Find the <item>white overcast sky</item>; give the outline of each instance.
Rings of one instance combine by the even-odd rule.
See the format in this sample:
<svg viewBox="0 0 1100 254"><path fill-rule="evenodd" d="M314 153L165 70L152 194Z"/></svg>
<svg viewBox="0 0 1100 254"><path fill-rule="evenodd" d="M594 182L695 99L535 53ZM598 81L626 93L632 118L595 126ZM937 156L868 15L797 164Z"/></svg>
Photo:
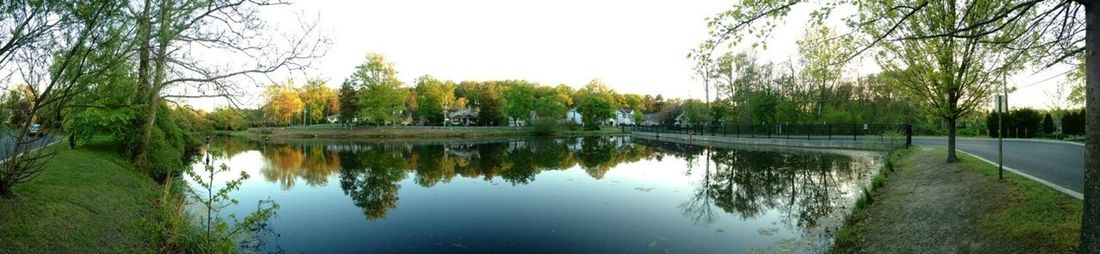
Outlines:
<svg viewBox="0 0 1100 254"><path fill-rule="evenodd" d="M360 1L315 0L301 1L264 14L275 22L287 24L298 21L295 13L319 17L322 31L333 40L325 56L316 60L308 75L329 80L329 86L338 87L368 52L381 53L395 64L400 78L407 83L424 74L451 80L482 80L523 79L550 85L564 83L578 88L598 77L618 92L660 95L666 97L703 98L703 84L693 78L690 61L685 58L688 51L707 38L705 19L730 7L735 1L725 0L658 1L600 0L516 1L512 0L382 0ZM797 58L796 41L801 37L807 11L796 9L788 20L775 31L766 50L755 51L760 59L778 62ZM1058 77L1020 90L1009 96L1016 105L1045 108L1048 101L1045 91L1052 90L1062 78ZM1009 80L1021 87L1061 74L1068 67L1060 66L1037 74L1026 72ZM208 110L227 103L210 100L190 101L196 107ZM247 107L257 106L262 100L256 92L254 97L241 98ZM864 68L855 70L860 76L874 71ZM304 77L296 75L296 80L303 81Z"/></svg>

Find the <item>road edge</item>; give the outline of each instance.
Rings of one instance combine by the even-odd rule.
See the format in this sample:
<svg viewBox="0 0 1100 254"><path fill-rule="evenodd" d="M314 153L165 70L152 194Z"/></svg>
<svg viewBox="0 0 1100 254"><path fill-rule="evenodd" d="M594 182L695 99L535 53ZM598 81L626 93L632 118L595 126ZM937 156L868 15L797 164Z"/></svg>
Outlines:
<svg viewBox="0 0 1100 254"><path fill-rule="evenodd" d="M1084 143L1069 141L1060 140L1042 139L1013 138L1006 138L1003 140L1012 141L1023 141L1034 142L1053 143L1075 145L1080 146L1084 146ZM991 141L995 141L999 139L994 138L967 137L958 137L956 139L974 140ZM944 139L946 142L947 136L913 136L913 139Z"/></svg>
<svg viewBox="0 0 1100 254"><path fill-rule="evenodd" d="M1083 201L1083 194L1066 188L1061 186L1056 185L1047 181L1022 172L1013 168L1006 166L1002 167L1007 171L1011 172L1047 186L1058 191ZM956 151L978 159L994 166L998 166L998 164L994 162L981 157L971 153L961 150L956 149Z"/></svg>

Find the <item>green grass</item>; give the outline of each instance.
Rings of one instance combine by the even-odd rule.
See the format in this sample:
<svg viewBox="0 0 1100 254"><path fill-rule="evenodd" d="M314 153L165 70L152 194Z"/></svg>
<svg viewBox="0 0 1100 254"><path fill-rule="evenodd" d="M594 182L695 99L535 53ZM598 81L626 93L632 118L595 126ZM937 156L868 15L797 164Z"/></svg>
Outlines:
<svg viewBox="0 0 1100 254"><path fill-rule="evenodd" d="M19 197L13 200L0 200L0 252L21 253L147 253L156 251L158 235L155 224L155 210L151 204L158 196L156 184L149 178L139 174L130 168L129 163L116 155L84 149L70 150L62 145L54 146L61 150L47 165L46 171L33 181L15 186L14 191Z"/></svg>
<svg viewBox="0 0 1100 254"><path fill-rule="evenodd" d="M1053 253L1074 252L1078 244L1083 208L1082 201L1055 190L1045 185L1006 171L1004 180L1010 190L993 213L981 219L978 223L978 229L985 233L1009 238L1026 246L1032 246L1036 249L1049 250ZM998 168L966 154L959 154L965 167L992 178L997 178Z"/></svg>

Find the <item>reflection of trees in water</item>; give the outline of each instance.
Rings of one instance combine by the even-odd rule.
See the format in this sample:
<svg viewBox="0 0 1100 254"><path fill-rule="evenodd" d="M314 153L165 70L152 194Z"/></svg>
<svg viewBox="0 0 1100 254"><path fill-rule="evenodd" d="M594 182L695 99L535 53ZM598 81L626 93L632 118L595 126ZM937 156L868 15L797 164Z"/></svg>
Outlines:
<svg viewBox="0 0 1100 254"><path fill-rule="evenodd" d="M341 186L370 219L382 218L388 210L397 206L399 183L409 173L413 173L417 185L429 187L448 182L455 176L484 179L490 181L498 177L511 184L526 184L532 182L539 173L546 170L561 170L580 164L591 174L588 169L604 169L592 177L598 177L616 164L626 161L635 161L654 154L652 149L642 146L626 146L616 151L617 141L611 141L607 138L585 138L580 144L580 149L576 149L577 141L544 139L537 139L499 143L444 145L429 145L406 147L388 147L381 145L372 145L368 148L340 154L339 159L344 169L341 173ZM585 143L593 144L586 147Z"/></svg>
<svg viewBox="0 0 1100 254"><path fill-rule="evenodd" d="M695 158L705 154L702 176L696 190L689 200L679 205L684 215L699 224L709 224L716 221L713 208L718 208L727 213L737 214L744 219L753 218L768 210L777 210L788 217L784 218L793 226L808 228L816 226L819 219L831 214L844 204L841 192L855 186L865 165L847 156L823 153L754 151L748 150L687 148L682 145L649 142L648 145L660 147L659 152L685 158Z"/></svg>
<svg viewBox="0 0 1100 254"><path fill-rule="evenodd" d="M334 152L326 151L322 146L280 145L271 145L261 149L261 153L268 162L261 172L268 181L280 183L284 189L292 188L297 178L303 179L308 185L313 186L323 185L327 183L327 177L341 170L340 157Z"/></svg>
<svg viewBox="0 0 1100 254"><path fill-rule="evenodd" d="M367 149L346 158L349 166L354 165L360 167L346 167L340 173L340 184L346 195L351 197L355 205L361 208L368 219L373 220L384 218L387 211L396 207L398 199L397 191L401 187L396 183L406 178L406 156L405 151L398 149L388 149L380 147L376 149Z"/></svg>
<svg viewBox="0 0 1100 254"><path fill-rule="evenodd" d="M279 183L285 189L293 188L298 179L304 180L308 186L325 185L329 176L338 173L341 188L363 212L368 219L383 219L387 211L397 206L399 183L412 174L414 183L424 187L432 187L438 184L450 182L456 176L492 181L498 178L513 185L531 183L542 171L567 169L578 165L594 178L602 178L607 171L619 164L659 156L651 146L633 146L629 140L619 137L584 137L586 138L535 139L490 143L464 143L419 145L386 143L372 144L263 144L244 142L238 139L226 139L219 143L224 154L229 157L251 149L259 150L266 160L266 165L261 171L267 181Z"/></svg>

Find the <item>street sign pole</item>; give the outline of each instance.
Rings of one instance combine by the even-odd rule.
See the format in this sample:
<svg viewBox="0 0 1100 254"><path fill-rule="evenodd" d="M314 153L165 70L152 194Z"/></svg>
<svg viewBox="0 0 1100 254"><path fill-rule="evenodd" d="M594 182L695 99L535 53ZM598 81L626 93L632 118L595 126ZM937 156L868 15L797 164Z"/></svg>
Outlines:
<svg viewBox="0 0 1100 254"><path fill-rule="evenodd" d="M998 174L999 180L1003 180L1003 140L1004 132L1006 129L1003 124L1003 119L1008 110L1007 95L1007 82L1003 75L1002 90L1002 95L998 99L997 104L998 113L998 153L999 157L998 166Z"/></svg>

